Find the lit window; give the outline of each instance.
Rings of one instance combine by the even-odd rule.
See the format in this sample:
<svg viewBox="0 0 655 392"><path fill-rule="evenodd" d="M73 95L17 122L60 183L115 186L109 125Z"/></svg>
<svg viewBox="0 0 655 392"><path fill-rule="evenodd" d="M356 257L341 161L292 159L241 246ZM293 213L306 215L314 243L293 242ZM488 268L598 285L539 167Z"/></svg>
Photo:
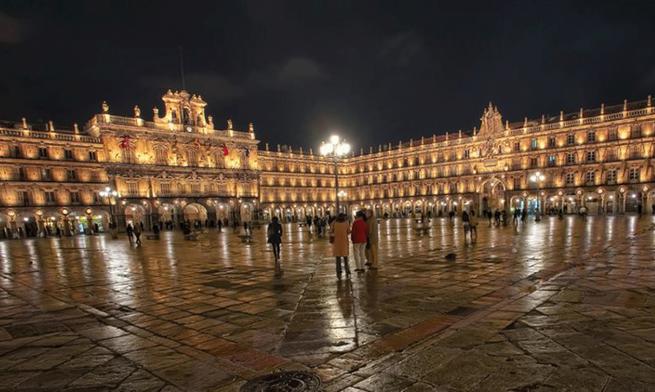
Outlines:
<svg viewBox="0 0 655 392"><path fill-rule="evenodd" d="M565 177L565 181L566 185L574 185L575 183L575 174L573 173L567 173Z"/></svg>
<svg viewBox="0 0 655 392"><path fill-rule="evenodd" d="M556 147L556 138L552 136L548 138L548 146L549 148L553 148Z"/></svg>
<svg viewBox="0 0 655 392"><path fill-rule="evenodd" d="M574 145L575 143L575 135L573 134L568 134L567 137L567 145Z"/></svg>
<svg viewBox="0 0 655 392"><path fill-rule="evenodd" d="M587 132L587 141L588 143L592 143L596 141L596 136L595 131L591 131Z"/></svg>

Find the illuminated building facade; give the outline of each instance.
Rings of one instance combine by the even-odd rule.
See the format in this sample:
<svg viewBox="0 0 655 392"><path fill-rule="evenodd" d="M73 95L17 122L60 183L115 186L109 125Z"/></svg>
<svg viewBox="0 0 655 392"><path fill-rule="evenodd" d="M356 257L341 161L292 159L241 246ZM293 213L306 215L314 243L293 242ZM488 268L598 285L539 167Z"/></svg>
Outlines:
<svg viewBox="0 0 655 392"><path fill-rule="evenodd" d="M51 122L40 130L26 122L0 125L0 236L14 235L20 230L34 233L105 230L111 221L122 227L128 222L141 222L148 228L157 223L174 228L184 221L211 226L221 219L246 221L277 216L290 220L335 212L335 168L333 161L309 151L292 150L285 146L259 145L251 123L246 131L235 130L230 119L224 129L217 129L200 96L168 91L163 97L164 113L154 107L152 121L143 120L138 105L130 117L112 115L106 102L80 132L76 125L72 131L56 130ZM576 213L583 205L591 214L651 213L655 202L654 162L655 154L655 113L650 99L600 108L511 123L503 120L497 108L490 104L484 111L479 128L466 132L460 131L362 150L338 161L339 183L344 192L340 204L350 212L363 207L375 209L378 216L442 215L450 211L526 209L530 211ZM118 197L103 197L105 189L116 190Z"/></svg>
<svg viewBox="0 0 655 392"><path fill-rule="evenodd" d="M511 123L503 120L497 108L490 104L484 111L479 128L466 132L460 131L377 147L343 160L339 166L339 183L346 193L344 203L351 212L363 207L374 209L379 216L409 216L419 214L437 216L464 209L479 211L524 209L529 212L576 213L583 207L591 214L614 214L630 212L652 213L655 202L654 175L655 140L654 135L655 114L650 95L647 100L611 106L548 117ZM261 155L261 208L266 213L298 218L334 209L334 178L329 163L316 155L285 151L263 151Z"/></svg>

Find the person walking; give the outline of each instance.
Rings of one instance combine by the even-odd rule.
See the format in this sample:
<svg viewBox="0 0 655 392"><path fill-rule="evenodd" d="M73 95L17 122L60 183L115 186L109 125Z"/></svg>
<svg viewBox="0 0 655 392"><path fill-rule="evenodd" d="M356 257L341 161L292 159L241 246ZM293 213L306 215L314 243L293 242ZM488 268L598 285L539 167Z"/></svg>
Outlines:
<svg viewBox="0 0 655 392"><path fill-rule="evenodd" d="M273 217L270 224L268 225L267 230L268 241L272 246L273 251L275 260L275 263L278 263L280 259L280 250L281 240L283 232L282 226L279 222L279 220L277 217Z"/></svg>
<svg viewBox="0 0 655 392"><path fill-rule="evenodd" d="M342 266L342 260L347 278L351 275L348 258L349 254L349 245L348 236L350 233L350 229L349 224L346 219L346 214L342 213L337 216L336 220L331 223L330 228L330 241L332 244L333 255L336 261L336 272L339 279L341 278Z"/></svg>
<svg viewBox="0 0 655 392"><path fill-rule="evenodd" d="M464 239L466 243L467 236L470 236L470 217L466 210L464 210L461 217L463 226L464 234Z"/></svg>
<svg viewBox="0 0 655 392"><path fill-rule="evenodd" d="M378 244L379 240L378 227L377 219L373 210L368 210L367 212L368 240L366 248L367 248L367 261L366 265L372 270L377 269L378 259Z"/></svg>
<svg viewBox="0 0 655 392"><path fill-rule="evenodd" d="M217 222L218 232L222 232L223 223L222 219L218 219Z"/></svg>
<svg viewBox="0 0 655 392"><path fill-rule="evenodd" d="M130 245L133 241L134 228L132 224L132 223L128 223L127 228L126 226L126 231Z"/></svg>
<svg viewBox="0 0 655 392"><path fill-rule="evenodd" d="M140 237L142 232L141 228L142 224L139 224L134 226L133 233L135 237L137 247L141 245L141 242Z"/></svg>
<svg viewBox="0 0 655 392"><path fill-rule="evenodd" d="M351 238L353 245L355 263L356 267L355 271L359 273L364 272L365 252L368 235L368 227L365 219L365 215L363 211L358 211L355 216L355 220L352 225L351 232Z"/></svg>

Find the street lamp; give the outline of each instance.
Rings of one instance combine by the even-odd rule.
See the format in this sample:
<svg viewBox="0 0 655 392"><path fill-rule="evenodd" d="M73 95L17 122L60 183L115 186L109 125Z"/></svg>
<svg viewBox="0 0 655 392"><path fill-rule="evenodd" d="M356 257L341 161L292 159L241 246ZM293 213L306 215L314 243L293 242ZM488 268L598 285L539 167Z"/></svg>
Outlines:
<svg viewBox="0 0 655 392"><path fill-rule="evenodd" d="M110 211L111 221L111 225L109 226L114 226L116 225L115 218L113 210L113 206L116 202L116 198L121 196L120 195L117 191L116 191L110 188L111 187L106 187L105 190L104 190L99 193L101 197L106 198L108 199Z"/></svg>
<svg viewBox="0 0 655 392"><path fill-rule="evenodd" d="M322 142L319 150L321 155L327 157L331 157L333 160L335 180L336 209L337 215L340 211L338 172L338 160L349 153L352 147L345 140L341 140L338 135L331 135L327 144L326 142Z"/></svg>
<svg viewBox="0 0 655 392"><path fill-rule="evenodd" d="M530 181L537 184L537 201L538 199L537 213L535 217L535 221L537 222L541 220L540 216L541 212L542 204L540 192L540 188L545 179L546 178L544 174L538 171L537 172L531 175L530 177Z"/></svg>

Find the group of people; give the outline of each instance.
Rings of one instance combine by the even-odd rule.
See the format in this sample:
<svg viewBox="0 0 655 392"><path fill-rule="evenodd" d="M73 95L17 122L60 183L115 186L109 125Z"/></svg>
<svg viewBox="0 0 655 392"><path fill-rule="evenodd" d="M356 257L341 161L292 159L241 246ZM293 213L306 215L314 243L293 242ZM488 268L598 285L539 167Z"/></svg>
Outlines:
<svg viewBox="0 0 655 392"><path fill-rule="evenodd" d="M323 237L326 233L326 229L329 225L329 217L325 216L321 217L317 216L312 217L308 215L305 219L305 224L311 234L312 230L312 225L314 226L316 235L319 237Z"/></svg>
<svg viewBox="0 0 655 392"><path fill-rule="evenodd" d="M371 270L377 269L378 257L378 226L376 218L371 210L356 212L354 222L350 223L345 213L341 213L335 218L319 218L315 223L312 219L317 233L321 237L327 224L329 227L329 239L332 246L332 251L336 264L336 272L339 279L344 271L348 278L351 274L349 262L350 245L352 241L355 264L355 272L360 273L364 272L366 266ZM280 264L280 247L282 240L283 228L277 217L273 217L267 229L267 242L271 244L276 266ZM311 227L310 218L307 218L307 228Z"/></svg>
<svg viewBox="0 0 655 392"><path fill-rule="evenodd" d="M139 224L134 224L134 226L131 222L127 224L126 231L126 232L128 239L130 243L131 244L135 242L137 246L141 246L141 235L143 231L143 223L141 222L137 223Z"/></svg>
<svg viewBox="0 0 655 392"><path fill-rule="evenodd" d="M349 246L352 241L355 264L355 272L360 273L365 272L365 265L371 270L377 269L377 250L379 238L377 220L372 211L373 210L357 211L352 226L344 213L339 214L335 220L330 224L330 241L332 245L333 256L335 257L337 278L341 278L342 270L345 270L346 278L351 275L349 263Z"/></svg>

